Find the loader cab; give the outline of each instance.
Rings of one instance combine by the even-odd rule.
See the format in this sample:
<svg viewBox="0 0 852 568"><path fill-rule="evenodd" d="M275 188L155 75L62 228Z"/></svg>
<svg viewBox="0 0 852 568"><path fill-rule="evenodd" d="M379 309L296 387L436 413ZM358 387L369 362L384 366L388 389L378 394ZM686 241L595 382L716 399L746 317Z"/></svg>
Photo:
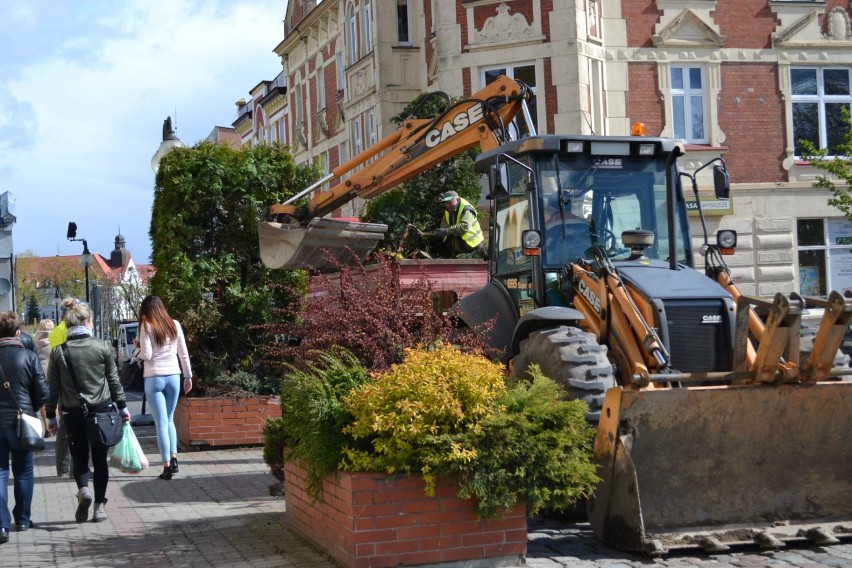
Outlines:
<svg viewBox="0 0 852 568"><path fill-rule="evenodd" d="M674 160L666 160L675 148L672 140L633 137L555 136L536 136L513 142L479 158L478 162L490 159L490 167L477 166L488 173L491 181L490 269L492 278L502 282L512 297L520 315L538 307L570 304L570 300L554 288L561 267L567 264L593 261L592 247L600 247L612 262L634 259L631 242L624 243L624 232L648 231L654 238L642 253L646 259L669 261L671 254L669 235L671 226L674 231L676 264L693 266L686 211ZM669 222L669 193L673 195L674 222ZM530 248L523 238L533 238L537 232L538 245Z"/></svg>

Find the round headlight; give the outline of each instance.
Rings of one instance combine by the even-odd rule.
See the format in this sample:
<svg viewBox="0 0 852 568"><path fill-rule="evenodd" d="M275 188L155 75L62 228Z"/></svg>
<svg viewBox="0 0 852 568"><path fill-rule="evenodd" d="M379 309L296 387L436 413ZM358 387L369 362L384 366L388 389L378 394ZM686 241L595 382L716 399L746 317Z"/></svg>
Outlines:
<svg viewBox="0 0 852 568"><path fill-rule="evenodd" d="M717 232L717 244L722 248L735 248L737 243L737 236L736 231L730 230L721 230Z"/></svg>
<svg viewBox="0 0 852 568"><path fill-rule="evenodd" d="M534 230L525 230L522 235L522 244L524 248L539 248L541 245L541 236L539 232Z"/></svg>

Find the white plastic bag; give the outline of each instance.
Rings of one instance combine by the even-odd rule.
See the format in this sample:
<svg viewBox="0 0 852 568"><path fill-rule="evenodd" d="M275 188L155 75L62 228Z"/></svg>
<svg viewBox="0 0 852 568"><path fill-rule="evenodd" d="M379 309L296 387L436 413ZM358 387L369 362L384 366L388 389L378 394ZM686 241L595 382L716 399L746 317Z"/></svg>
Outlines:
<svg viewBox="0 0 852 568"><path fill-rule="evenodd" d="M149 466L148 461L129 423L125 422L123 428L123 433L122 438L114 448L110 460L110 466L114 467L125 473L138 474Z"/></svg>

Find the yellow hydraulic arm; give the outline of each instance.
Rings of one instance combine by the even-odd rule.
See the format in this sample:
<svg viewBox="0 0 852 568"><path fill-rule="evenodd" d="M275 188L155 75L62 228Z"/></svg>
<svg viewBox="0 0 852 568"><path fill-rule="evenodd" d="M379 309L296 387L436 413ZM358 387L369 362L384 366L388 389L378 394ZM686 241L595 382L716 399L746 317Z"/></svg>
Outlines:
<svg viewBox="0 0 852 568"><path fill-rule="evenodd" d="M374 197L442 162L478 145L485 152L508 141L508 126L533 95L528 87L505 76L501 76L470 98L456 102L434 119L407 119L398 130L336 168L326 177L284 203L270 206L267 217L287 222L293 219L306 226L313 219L324 216L357 197L366 198ZM318 190L305 205L297 206L293 202L309 194L331 179L338 179L363 164L363 168L326 190Z"/></svg>

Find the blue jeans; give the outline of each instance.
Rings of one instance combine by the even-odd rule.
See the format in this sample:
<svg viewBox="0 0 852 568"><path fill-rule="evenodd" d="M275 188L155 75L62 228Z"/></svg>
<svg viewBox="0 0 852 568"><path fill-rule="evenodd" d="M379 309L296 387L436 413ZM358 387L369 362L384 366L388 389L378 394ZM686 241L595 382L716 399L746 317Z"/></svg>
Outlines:
<svg viewBox="0 0 852 568"><path fill-rule="evenodd" d="M156 428L158 446L163 463L168 463L172 454L177 454L177 437L174 422L174 414L178 399L180 384L180 375L175 375L146 377L144 381L144 390L148 405L150 405L153 418Z"/></svg>
<svg viewBox="0 0 852 568"><path fill-rule="evenodd" d="M33 452L20 450L17 428L13 427L0 428L0 527L10 531L12 516L18 525L29 525L34 485ZM14 478L14 493L15 503L11 516L8 507L8 484L10 469L10 456L11 458L11 471Z"/></svg>

